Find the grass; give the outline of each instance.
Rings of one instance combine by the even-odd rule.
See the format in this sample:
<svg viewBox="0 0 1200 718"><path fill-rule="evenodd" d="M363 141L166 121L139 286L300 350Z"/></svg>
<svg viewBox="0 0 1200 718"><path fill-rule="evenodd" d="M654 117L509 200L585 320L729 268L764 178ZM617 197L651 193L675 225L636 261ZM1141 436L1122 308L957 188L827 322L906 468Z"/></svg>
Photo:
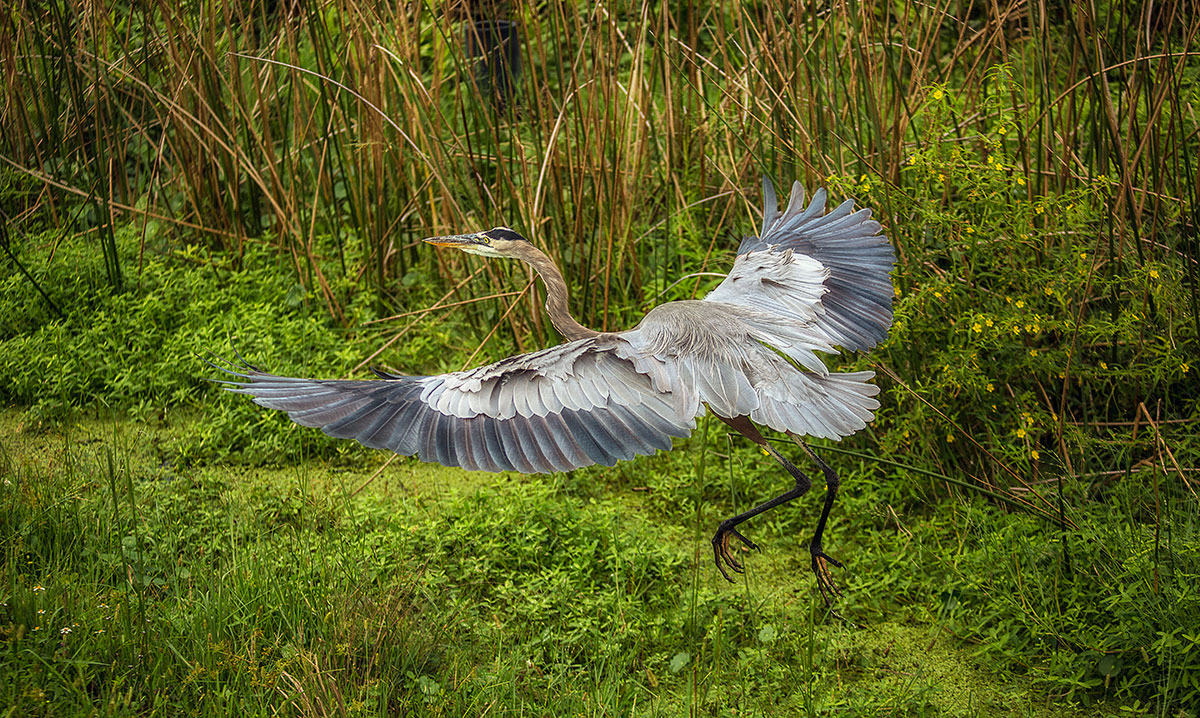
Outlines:
<svg viewBox="0 0 1200 718"><path fill-rule="evenodd" d="M3 701L16 714L396 713L931 714L1118 712L1195 716L1198 640L1196 466L1200 420L1200 246L1196 241L1200 16L1168 3L886 2L813 8L786 3L561 5L514 2L503 8L522 36L513 97L495 101L496 74L470 49L464 8L351 1L115 5L15 2L0 23L0 399L4 400L3 571ZM417 241L428 234L507 224L527 233L563 266L581 322L604 330L630 326L654 303L702 295L729 264L737 238L758 223L760 175L802 181L873 208L897 249L895 323L885 344L838 367L876 369L883 407L869 429L825 451L847 477L826 545L849 564L835 613L818 610L804 556L816 502L756 519L748 582L731 588L716 579L705 545L716 521L767 497L779 484L778 471L712 426L662 457L542 479L479 477L397 461L378 473L383 457L306 431L212 388L199 356L235 345L251 362L287 375L360 376L369 363L418 374L452 370L554 342L536 286L519 266L439 253Z"/></svg>
<svg viewBox="0 0 1200 718"><path fill-rule="evenodd" d="M191 419L156 428L118 420L81 420L33 437L21 431L19 413L3 417L5 518L3 607L5 702L21 715L180 713L427 714L777 714L1064 715L1116 714L1121 705L1081 691L1069 700L1045 678L1052 656L1025 666L1025 677L1003 669L994 656L1001 641L976 624L975 594L1016 590L1013 600L1038 604L1044 586L1012 583L1003 566L1010 551L1023 556L1046 552L1028 520L999 516L976 500L948 499L918 516L884 503L883 488L861 469L847 472L848 497L830 542L850 566L840 574L848 596L827 615L803 563L801 541L788 524L766 521L753 527L766 550L750 557L747 582L727 586L712 567L706 537L715 517L732 506L720 499L694 515L667 520L620 470L588 471L584 477L495 477L408 463L369 482L372 466L344 469L317 461L275 470L162 465L149 448L166 434L195 430ZM664 475L695 457L664 455L648 462ZM1195 541L1195 507L1191 525L1177 540ZM1196 571L1195 553L1176 569ZM703 491L726 483L705 475ZM715 468L731 459L709 457Z"/></svg>

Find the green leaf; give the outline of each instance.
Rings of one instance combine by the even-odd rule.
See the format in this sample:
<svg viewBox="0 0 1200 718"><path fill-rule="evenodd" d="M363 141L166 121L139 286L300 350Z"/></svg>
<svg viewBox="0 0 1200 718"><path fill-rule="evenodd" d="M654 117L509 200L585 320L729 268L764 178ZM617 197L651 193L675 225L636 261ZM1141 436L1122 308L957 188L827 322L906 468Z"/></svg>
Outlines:
<svg viewBox="0 0 1200 718"><path fill-rule="evenodd" d="M672 674L679 673L689 662L691 657L689 653L685 652L679 652L673 656L668 667Z"/></svg>
<svg viewBox="0 0 1200 718"><path fill-rule="evenodd" d="M760 630L758 634L758 640L763 643L771 643L777 638L777 630L773 624L765 624Z"/></svg>

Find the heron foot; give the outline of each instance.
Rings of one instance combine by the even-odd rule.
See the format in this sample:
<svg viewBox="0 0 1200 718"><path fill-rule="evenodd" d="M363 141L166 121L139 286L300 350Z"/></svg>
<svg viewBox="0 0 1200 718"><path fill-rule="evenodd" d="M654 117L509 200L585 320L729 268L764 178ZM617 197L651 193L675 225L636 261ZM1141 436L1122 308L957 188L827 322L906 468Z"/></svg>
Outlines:
<svg viewBox="0 0 1200 718"><path fill-rule="evenodd" d="M758 545L741 534L731 525L724 521L719 527L712 540L715 563L725 579L733 584L734 580L726 570L726 566L739 574L744 573L744 567L735 557L730 546L730 539L735 536L748 550L758 550Z"/></svg>
<svg viewBox="0 0 1200 718"><path fill-rule="evenodd" d="M829 567L829 563L838 568L844 567L842 563L824 553L820 544L815 543L809 546L812 559L812 568L817 580L818 588L826 605L831 606L833 602L833 597L843 597L842 593L833 580Z"/></svg>

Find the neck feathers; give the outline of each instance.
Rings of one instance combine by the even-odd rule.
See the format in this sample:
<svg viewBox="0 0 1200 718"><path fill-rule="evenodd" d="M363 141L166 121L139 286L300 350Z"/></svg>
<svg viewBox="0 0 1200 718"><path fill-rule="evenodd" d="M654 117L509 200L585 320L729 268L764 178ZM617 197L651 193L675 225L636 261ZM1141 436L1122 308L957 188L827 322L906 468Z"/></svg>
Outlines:
<svg viewBox="0 0 1200 718"><path fill-rule="evenodd" d="M568 340L573 340L596 336L600 333L583 326L570 315L568 304L568 292L562 274L547 255L528 242L520 257L538 273L545 285L547 294L546 311L554 327Z"/></svg>

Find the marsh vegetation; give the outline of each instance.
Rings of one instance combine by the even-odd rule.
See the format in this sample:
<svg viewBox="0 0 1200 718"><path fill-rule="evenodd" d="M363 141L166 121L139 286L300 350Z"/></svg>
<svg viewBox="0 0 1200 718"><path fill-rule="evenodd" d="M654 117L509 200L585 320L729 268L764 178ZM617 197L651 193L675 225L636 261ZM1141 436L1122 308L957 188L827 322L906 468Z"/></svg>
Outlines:
<svg viewBox="0 0 1200 718"><path fill-rule="evenodd" d="M459 6L348 1L118 4L13 2L0 19L0 395L8 406L0 420L0 701L15 715L577 715L1046 715L1116 713L1192 716L1200 702L1200 486L1200 285L1197 15L1181 3L570 4L511 3L495 11L520 32L511 96L464 35L480 17ZM728 267L740 236L758 228L761 173L873 206L897 249L895 324L887 342L868 356L839 358L838 367L877 370L883 407L868 431L820 449L845 478L825 547L844 562L844 599L826 611L805 562L818 499L759 518L744 583L727 586L713 567L707 541L717 521L776 493L784 479L772 463L710 421L668 454L554 476L470 474L381 455L323 437L216 389L198 353L238 351L265 370L301 376L362 376L369 364L414 374L448 371L556 342L535 283L521 265L436 253L420 237L508 224L532 238L564 268L575 314L595 329L627 328L655 303L704 295Z"/></svg>

